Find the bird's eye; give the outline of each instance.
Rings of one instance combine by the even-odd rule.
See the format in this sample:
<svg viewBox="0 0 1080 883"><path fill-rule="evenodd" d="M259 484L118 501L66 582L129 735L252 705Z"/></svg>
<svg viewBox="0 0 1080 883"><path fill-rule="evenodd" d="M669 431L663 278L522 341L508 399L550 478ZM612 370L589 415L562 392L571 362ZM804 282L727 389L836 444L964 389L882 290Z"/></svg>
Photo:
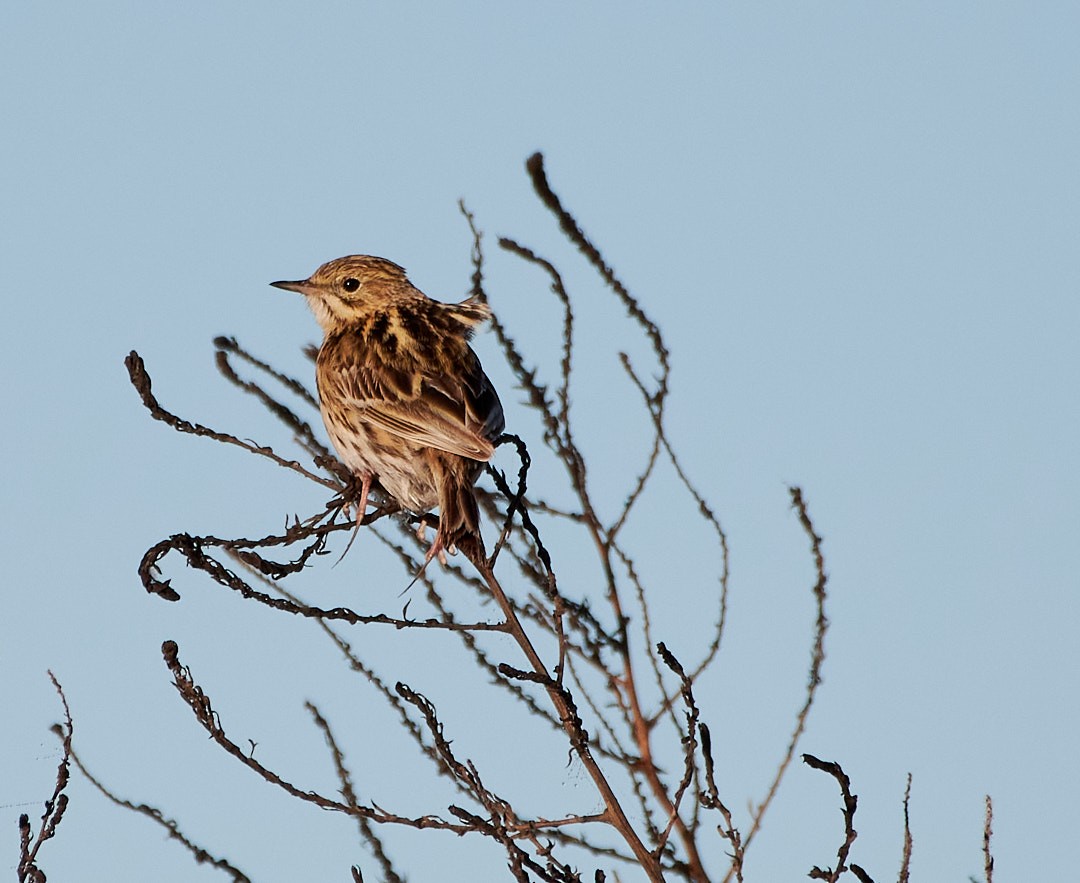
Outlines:
<svg viewBox="0 0 1080 883"><path fill-rule="evenodd" d="M346 292L354 292L360 287L360 283L358 279L351 277L344 279L342 286Z"/></svg>

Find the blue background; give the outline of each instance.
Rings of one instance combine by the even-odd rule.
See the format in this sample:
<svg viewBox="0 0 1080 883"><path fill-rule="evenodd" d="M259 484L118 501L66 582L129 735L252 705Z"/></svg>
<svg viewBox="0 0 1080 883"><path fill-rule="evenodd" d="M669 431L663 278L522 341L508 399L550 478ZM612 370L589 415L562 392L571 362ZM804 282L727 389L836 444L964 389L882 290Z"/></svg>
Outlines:
<svg viewBox="0 0 1080 883"><path fill-rule="evenodd" d="M318 335L302 301L266 287L344 253L367 252L397 260L432 297L455 301L468 290L470 236L455 203L463 196L487 235L488 289L495 307L552 380L560 333L545 279L496 247L495 236L512 235L564 267L581 316L577 413L610 514L640 463L642 423L614 352L624 347L648 374L648 350L530 192L523 160L541 148L554 186L665 334L675 364L668 427L688 470L723 519L732 545L731 608L726 646L698 696L722 750L721 792L744 826L746 802L762 798L803 695L812 619L810 558L784 486L801 484L826 547L831 621L824 681L802 749L843 763L861 799L855 860L884 880L900 865L902 789L911 771L915 877L958 880L980 872L983 795L994 796L996 870L1001 879L1062 880L1074 872L1080 627L1078 531L1080 134L1075 4L959 3L457 4L315 3L278 5L115 3L9 4L0 31L4 320L0 325L0 407L6 417L0 687L0 866L16 864L18 813L39 814L60 756L47 727L61 716L46 668L63 682L75 716L76 745L94 772L125 796L159 806L199 843L232 859L255 880L346 879L351 861L378 879L348 820L288 801L213 747L171 689L158 647L174 638L236 738L301 787L336 788L326 750L300 704L310 697L330 716L356 769L362 799L414 813L440 810L454 797L394 732L392 715L347 673L315 627L226 597L173 559L171 573L184 599L173 606L145 595L134 572L143 550L171 532L259 535L323 504L326 494L255 458L170 432L142 411L121 363L132 347L143 353L164 404L184 416L287 450L288 440L266 415L217 379L210 340L225 332L292 373L311 372L298 349ZM476 696L453 638L354 631L368 658L436 700L458 748L538 814L596 810L591 782L525 720L491 699L510 730L475 732ZM632 529L659 603L659 635L692 659L708 634L716 556L668 470ZM50 879L214 879L146 820L113 808L76 776L67 817L41 857ZM833 858L841 825L834 783L797 765L748 856L747 880L795 879ZM314 600L396 612L402 578L373 537L362 536L339 568L324 558L297 583ZM453 837L392 833L389 848L414 879L506 879L500 853ZM540 442L489 333L476 346L503 391L510 427ZM568 546L559 573L583 593L596 583L592 560ZM517 792L524 757L539 783ZM568 499L541 462L553 499Z"/></svg>

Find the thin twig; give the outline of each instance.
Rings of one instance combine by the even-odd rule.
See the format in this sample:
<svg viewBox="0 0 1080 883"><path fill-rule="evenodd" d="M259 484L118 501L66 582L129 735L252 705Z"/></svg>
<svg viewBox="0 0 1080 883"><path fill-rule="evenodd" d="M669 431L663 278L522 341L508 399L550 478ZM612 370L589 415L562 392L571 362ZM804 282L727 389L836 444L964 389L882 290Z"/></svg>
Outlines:
<svg viewBox="0 0 1080 883"><path fill-rule="evenodd" d="M616 828L636 857L650 880L661 881L662 875L657 862L634 831L606 777L591 754L587 735L577 714L572 698L566 688L552 679L515 613L493 572L483 560L474 562L487 582L510 628L510 633L525 655L532 669L531 673L516 671L505 665L499 667L502 674L536 681L545 687L569 738L572 747L599 791L604 804L606 821Z"/></svg>
<svg viewBox="0 0 1080 883"><path fill-rule="evenodd" d="M399 816L377 807L351 806L311 790L302 790L262 764L226 735L206 693L193 679L188 668L180 664L177 643L167 640L162 646L163 657L174 678L174 685L181 697L191 709L199 723L219 746L265 781L276 786L290 795L325 810L337 811L352 816L361 814L379 823L390 823L421 829L431 828L450 831L461 834L474 832L475 828L449 822L437 816L431 815L415 818Z"/></svg>
<svg viewBox="0 0 1080 883"><path fill-rule="evenodd" d="M994 859L991 852L991 847L993 816L993 808L991 796L988 794L985 798L985 817L983 835L983 847L984 863L985 883L993 883Z"/></svg>
<svg viewBox="0 0 1080 883"><path fill-rule="evenodd" d="M743 839L743 848L747 848L761 826L764 815L779 789L780 784L790 764L805 728L811 708L821 681L821 669L825 658L824 643L828 627L828 620L825 614L826 589L827 579L821 547L822 539L816 533L805 504L801 489L792 486L789 491L801 525L810 539L816 579L812 589L816 607L815 632L812 646L806 698L796 717L796 722L784 755L766 795L753 811L751 825ZM725 879L730 879L731 871Z"/></svg>
<svg viewBox="0 0 1080 883"><path fill-rule="evenodd" d="M371 849L382 870L386 883L405 883L397 873L392 862L386 853L384 845L375 832L370 819L361 812L356 796L351 777L342 752L327 721L316 706L310 702L305 702L305 706L311 715L317 727L322 731L328 746L341 787L341 793L347 805L352 808L361 835Z"/></svg>
<svg viewBox="0 0 1080 883"><path fill-rule="evenodd" d="M45 883L46 876L37 865L40 850L45 842L54 837L68 805L68 797L65 791L70 779L70 766L72 755L72 743L73 725L69 707L61 686L54 674L49 670L48 675L59 696L63 708L65 722L54 729L61 738L62 756L58 765L53 794L45 803L45 808L37 835L33 836L28 814L21 814L18 823L20 835L20 850L17 871L19 883Z"/></svg>
<svg viewBox="0 0 1080 883"><path fill-rule="evenodd" d="M159 809L144 803L135 803L118 796L105 786L101 781L91 774L79 756L72 751L72 759L82 774L103 796L116 805L148 818L165 830L169 838L177 841L189 851L197 864L207 864L229 874L235 883L250 883L248 876L226 859L214 856L204 848L196 844L181 831L177 821L168 817Z"/></svg>
<svg viewBox="0 0 1080 883"><path fill-rule="evenodd" d="M162 407L152 392L150 377L145 368L145 364L137 352L132 351L125 360L131 382L139 394L143 403L153 418L163 422L180 432L211 438L217 441L238 447L251 453L271 460L278 465L296 472L313 481L336 491L342 490L342 483L315 474L304 468L296 460L287 460L277 455L270 447L257 445L240 439L230 434L216 431L197 423L192 423L174 415Z"/></svg>
<svg viewBox="0 0 1080 883"><path fill-rule="evenodd" d="M729 854L731 864L727 877L733 874L738 883L742 883L743 879L744 849L740 832L734 825L731 813L720 799L715 779L715 768L712 747L711 733L707 725L703 723L699 726L701 737L702 753L704 762L706 786L701 797L702 806L707 809L715 809L720 812L725 823L717 828L721 836L729 841L733 851Z"/></svg>
<svg viewBox="0 0 1080 883"><path fill-rule="evenodd" d="M913 842L910 826L910 817L909 812L912 781L912 775L908 772L903 802L904 833L902 859L898 880L898 883L909 883L910 877L910 866Z"/></svg>
<svg viewBox="0 0 1080 883"><path fill-rule="evenodd" d="M583 233L574 217L566 210L549 184L544 167L543 153L536 152L527 160L526 167L538 196L545 205L556 217L564 234L574 243L596 269L625 307L629 315L640 325L651 342L661 368L657 397L661 399L666 395L668 378L670 371L669 354L658 328L646 315L640 305L617 278L596 247Z"/></svg>
<svg viewBox="0 0 1080 883"><path fill-rule="evenodd" d="M802 754L805 763L815 769L828 773L838 782L842 794L845 838L838 850L836 868L824 869L814 866L808 875L810 878L824 880L834 883L846 870L851 870L862 883L872 883L871 879L862 868L854 864L848 866L847 861L850 850L857 836L853 823L857 807L857 796L851 793L849 778L838 763L821 760L809 754Z"/></svg>
<svg viewBox="0 0 1080 883"><path fill-rule="evenodd" d="M679 808L684 795L696 772L697 731L698 727L699 711L693 696L692 685L680 663L662 641L657 646L657 653L664 663L681 681L681 694L686 706L686 734L682 738L684 753L684 772L671 803L668 824L661 836L655 854L659 853L677 822L681 822L679 815Z"/></svg>
<svg viewBox="0 0 1080 883"><path fill-rule="evenodd" d="M293 431L294 436L318 465L330 472L345 485L353 479L349 471L315 435L312 425L301 418L281 402L274 398L255 382L244 380L237 375L227 357L231 351L265 372L294 392L299 391L305 403L318 409L318 403L298 382L275 371L263 362L250 355L233 338L216 338L215 345L227 347L216 352L216 363L220 373L231 383L242 391L255 397L279 420Z"/></svg>
<svg viewBox="0 0 1080 883"><path fill-rule="evenodd" d="M319 403L315 394L299 381L281 373L264 361L257 358L241 346L233 337L220 336L213 339L214 346L223 352L232 353L274 379L298 396L307 404L314 409L319 409Z"/></svg>

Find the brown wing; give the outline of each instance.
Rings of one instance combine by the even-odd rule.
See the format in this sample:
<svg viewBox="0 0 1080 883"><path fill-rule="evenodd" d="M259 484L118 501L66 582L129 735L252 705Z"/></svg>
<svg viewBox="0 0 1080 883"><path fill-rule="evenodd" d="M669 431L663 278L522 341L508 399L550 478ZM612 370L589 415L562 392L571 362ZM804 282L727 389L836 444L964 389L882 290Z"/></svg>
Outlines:
<svg viewBox="0 0 1080 883"><path fill-rule="evenodd" d="M436 378L421 377L381 364L377 368L366 360L334 365L324 373L325 381L334 385L334 398L357 410L357 417L411 442L479 461L489 461L494 451L491 441L501 433L504 425L501 403L472 350L467 349L467 363L459 377L443 376Z"/></svg>
<svg viewBox="0 0 1080 883"><path fill-rule="evenodd" d="M425 397L436 409L444 409L449 405L450 410L445 412L447 417L461 422L463 426L489 442L494 441L503 431L505 424L502 406L494 387L484 372L474 352L468 347L466 369L456 378L432 378L424 380Z"/></svg>

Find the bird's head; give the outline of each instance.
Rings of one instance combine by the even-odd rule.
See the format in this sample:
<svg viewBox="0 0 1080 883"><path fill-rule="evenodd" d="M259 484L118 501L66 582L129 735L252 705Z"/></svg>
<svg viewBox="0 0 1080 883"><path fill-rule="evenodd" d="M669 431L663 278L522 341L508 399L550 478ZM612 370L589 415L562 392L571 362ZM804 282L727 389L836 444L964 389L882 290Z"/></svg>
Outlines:
<svg viewBox="0 0 1080 883"><path fill-rule="evenodd" d="M364 318L372 309L392 303L396 298L418 294L409 282L403 268L387 259L365 255L352 255L333 260L319 267L308 279L299 281L279 281L271 283L273 287L296 292L305 296L325 333Z"/></svg>

